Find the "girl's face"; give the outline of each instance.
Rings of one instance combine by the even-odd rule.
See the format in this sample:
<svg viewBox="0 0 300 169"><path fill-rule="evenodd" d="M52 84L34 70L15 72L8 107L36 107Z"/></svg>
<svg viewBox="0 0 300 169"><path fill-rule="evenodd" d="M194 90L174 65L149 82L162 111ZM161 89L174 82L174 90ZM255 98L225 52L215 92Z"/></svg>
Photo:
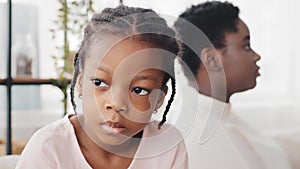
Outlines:
<svg viewBox="0 0 300 169"><path fill-rule="evenodd" d="M85 60L84 70L78 76L79 91L82 95L83 112L85 119L83 126L94 141L110 145L118 145L124 142L138 133L146 126L149 121L154 110L158 109L162 104L167 88L162 85L164 77L164 72L158 69L163 64L162 59L156 59L161 57L155 57L150 45L143 42L130 39L115 43L120 38L113 36L103 39L92 45L89 56Z"/></svg>

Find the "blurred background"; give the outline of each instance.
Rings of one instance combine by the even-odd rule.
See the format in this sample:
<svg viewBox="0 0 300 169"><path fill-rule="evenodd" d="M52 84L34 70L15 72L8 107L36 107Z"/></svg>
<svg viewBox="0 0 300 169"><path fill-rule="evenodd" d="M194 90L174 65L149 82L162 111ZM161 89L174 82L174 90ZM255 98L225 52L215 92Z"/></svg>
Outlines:
<svg viewBox="0 0 300 169"><path fill-rule="evenodd" d="M234 95L232 101L234 110L240 112L241 117L258 129L267 133L300 128L300 59L298 52L300 33L300 0L288 0L284 1L278 0L265 1L257 0L248 1L242 0L232 0L231 2L240 8L240 16L249 27L251 36L251 46L262 57L258 64L261 68L257 87L249 91ZM93 0L93 9L89 5L89 1L68 1L72 7L70 17L81 13L83 19L71 19L69 27L77 29L69 32L68 41L68 49L66 59L62 60L60 56L65 56L66 52L63 48L65 45L63 21L62 9L63 0L12 0L12 77L19 77L51 79L52 78L70 78L69 69L65 62L73 59L68 57L73 55L80 43L81 29L85 22L79 22L89 19L91 13L99 11L106 7L115 7L121 3L117 0ZM12 86L12 127L13 153L20 153L26 142L36 130L64 116L64 105L62 101L64 94L60 89L52 85L23 85ZM123 5L151 8L165 16L171 26L178 15L193 4L204 2L203 0L163 0L123 0ZM0 0L0 79L5 79L7 75L8 41L8 0ZM0 155L5 155L7 112L6 85L0 85ZM68 114L73 112L69 100L66 105ZM23 62L17 62L18 58L25 55ZM28 65L24 67L25 73L22 74L22 65ZM28 67L31 71L26 71Z"/></svg>

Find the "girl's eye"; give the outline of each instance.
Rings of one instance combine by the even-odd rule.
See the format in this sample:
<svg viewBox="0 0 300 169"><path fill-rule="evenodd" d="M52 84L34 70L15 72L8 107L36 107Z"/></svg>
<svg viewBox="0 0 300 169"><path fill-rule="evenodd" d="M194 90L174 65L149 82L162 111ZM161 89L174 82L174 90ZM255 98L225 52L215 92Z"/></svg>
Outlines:
<svg viewBox="0 0 300 169"><path fill-rule="evenodd" d="M93 79L91 80L93 84L97 87L104 88L108 87L108 83L107 85L104 81L97 79Z"/></svg>
<svg viewBox="0 0 300 169"><path fill-rule="evenodd" d="M144 95L148 95L151 91L140 87L136 87L132 89L131 92L132 92L139 95L144 96Z"/></svg>

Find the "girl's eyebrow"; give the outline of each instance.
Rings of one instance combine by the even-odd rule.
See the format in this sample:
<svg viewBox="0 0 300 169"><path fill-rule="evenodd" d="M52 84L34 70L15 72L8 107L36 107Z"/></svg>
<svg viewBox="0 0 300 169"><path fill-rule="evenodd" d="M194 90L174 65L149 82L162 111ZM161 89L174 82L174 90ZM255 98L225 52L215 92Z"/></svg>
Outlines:
<svg viewBox="0 0 300 169"><path fill-rule="evenodd" d="M112 71L106 67L100 65L100 66L97 67L97 70L103 71L108 73L112 73Z"/></svg>
<svg viewBox="0 0 300 169"><path fill-rule="evenodd" d="M150 75L145 74L147 75L142 75L144 74L135 76L133 80L149 80L154 82L158 81L157 80L154 76L149 74ZM112 73L110 74L114 73L108 68L104 66L99 65L97 68L97 70L103 71L108 73Z"/></svg>
<svg viewBox="0 0 300 169"><path fill-rule="evenodd" d="M153 76L151 75L138 75L134 77L134 80L149 80L155 82L158 80Z"/></svg>

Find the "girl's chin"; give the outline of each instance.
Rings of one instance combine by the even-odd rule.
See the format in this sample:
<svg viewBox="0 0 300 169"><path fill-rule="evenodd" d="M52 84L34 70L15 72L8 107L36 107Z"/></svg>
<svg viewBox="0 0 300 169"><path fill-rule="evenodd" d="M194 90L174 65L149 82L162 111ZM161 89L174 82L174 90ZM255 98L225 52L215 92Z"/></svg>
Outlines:
<svg viewBox="0 0 300 169"><path fill-rule="evenodd" d="M101 133L103 134L98 134L97 137L97 144L101 146L101 145L108 146L119 146L123 144L129 140L133 138L130 137L122 134L116 133L118 134L114 133Z"/></svg>
<svg viewBox="0 0 300 169"><path fill-rule="evenodd" d="M101 138L101 142L106 145L109 146L119 146L123 144L130 139L126 138L128 139L122 138Z"/></svg>

